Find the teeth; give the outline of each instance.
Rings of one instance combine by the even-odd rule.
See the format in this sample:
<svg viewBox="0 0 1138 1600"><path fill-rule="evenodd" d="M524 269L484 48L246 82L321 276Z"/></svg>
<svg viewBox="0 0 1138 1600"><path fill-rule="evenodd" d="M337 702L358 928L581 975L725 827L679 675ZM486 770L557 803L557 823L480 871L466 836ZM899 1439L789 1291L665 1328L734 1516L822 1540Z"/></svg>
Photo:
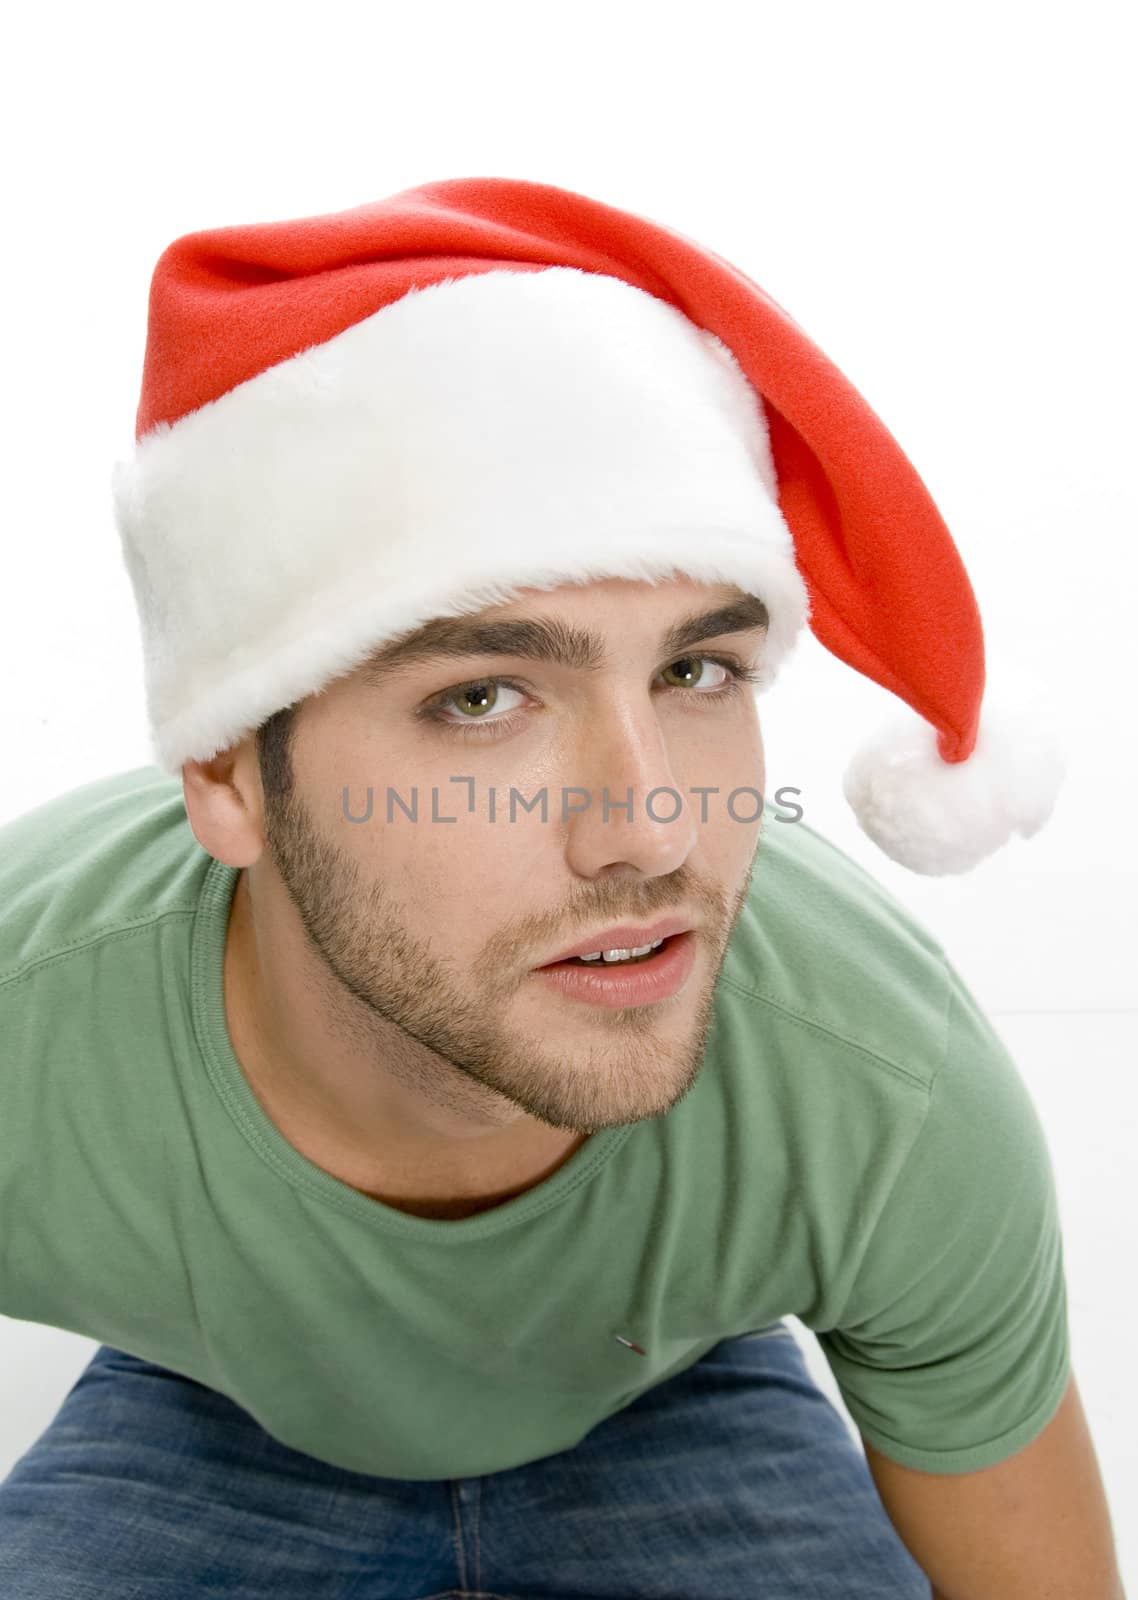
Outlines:
<svg viewBox="0 0 1138 1600"><path fill-rule="evenodd" d="M650 951L659 948L663 941L662 939L644 946L627 949L615 949L596 952L578 957L584 961L599 961L614 962L644 955Z"/></svg>

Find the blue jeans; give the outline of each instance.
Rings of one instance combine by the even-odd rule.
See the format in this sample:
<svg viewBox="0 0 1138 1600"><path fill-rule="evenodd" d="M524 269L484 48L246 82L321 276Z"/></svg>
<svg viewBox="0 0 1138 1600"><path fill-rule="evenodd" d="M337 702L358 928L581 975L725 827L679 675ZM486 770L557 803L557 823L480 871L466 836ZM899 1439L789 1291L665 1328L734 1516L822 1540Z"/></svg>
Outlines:
<svg viewBox="0 0 1138 1600"><path fill-rule="evenodd" d="M6 1600L174 1600L207 1594L253 1600L683 1600L929 1600L930 1586L881 1507L863 1456L838 1412L811 1379L791 1329L780 1324L720 1343L696 1364L653 1388L596 1427L573 1449L484 1477L426 1482L391 1479L338 1468L279 1443L229 1399L195 1381L106 1345L99 1347L46 1429L0 1484L0 1592Z"/></svg>

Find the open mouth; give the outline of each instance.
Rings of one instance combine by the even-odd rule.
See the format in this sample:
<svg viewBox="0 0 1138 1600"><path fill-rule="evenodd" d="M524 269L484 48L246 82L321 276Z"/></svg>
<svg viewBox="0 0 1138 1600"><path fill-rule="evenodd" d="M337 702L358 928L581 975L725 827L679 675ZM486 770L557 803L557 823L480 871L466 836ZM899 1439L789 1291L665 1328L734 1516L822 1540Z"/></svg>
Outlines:
<svg viewBox="0 0 1138 1600"><path fill-rule="evenodd" d="M698 941L696 931L689 929L662 939L658 945L634 955L631 951L610 961L603 952L591 959L576 957L562 959L535 970L533 976L569 1000L603 1008L624 1008L649 1005L669 1000L683 991L691 978L698 955Z"/></svg>
<svg viewBox="0 0 1138 1600"><path fill-rule="evenodd" d="M617 969L635 965L648 964L660 957L670 944L675 935L657 942L644 953L623 955L611 960L603 952L593 956L586 957L578 956L551 963L544 970L566 967L585 967L596 971Z"/></svg>

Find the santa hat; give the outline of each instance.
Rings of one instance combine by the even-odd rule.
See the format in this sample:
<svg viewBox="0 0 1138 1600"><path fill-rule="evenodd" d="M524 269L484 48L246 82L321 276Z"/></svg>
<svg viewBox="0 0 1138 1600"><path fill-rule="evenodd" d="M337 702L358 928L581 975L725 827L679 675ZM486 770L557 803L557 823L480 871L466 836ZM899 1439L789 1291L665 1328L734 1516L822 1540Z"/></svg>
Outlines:
<svg viewBox="0 0 1138 1600"><path fill-rule="evenodd" d="M197 232L170 244L154 271L135 449L112 477L116 520L140 615L153 755L170 774L239 742L272 714L355 668L380 645L431 620L516 599L519 590L611 578L732 583L763 599L770 617L762 687L769 688L806 622L827 650L895 695L909 710L853 756L844 789L862 828L890 857L925 875L966 871L1017 832L1030 837L1049 817L1065 769L1043 723L1025 706L989 704L980 613L959 553L926 487L888 430L846 378L767 292L714 252L663 225L558 187L501 177L434 181L338 214Z"/></svg>

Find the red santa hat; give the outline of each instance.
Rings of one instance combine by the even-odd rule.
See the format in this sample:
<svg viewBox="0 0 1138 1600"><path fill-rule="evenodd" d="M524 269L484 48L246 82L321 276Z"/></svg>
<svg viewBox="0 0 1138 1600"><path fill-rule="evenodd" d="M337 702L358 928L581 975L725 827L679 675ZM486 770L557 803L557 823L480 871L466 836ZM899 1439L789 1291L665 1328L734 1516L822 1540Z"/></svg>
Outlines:
<svg viewBox="0 0 1138 1600"><path fill-rule="evenodd" d="M512 178L434 181L338 214L196 232L171 243L154 271L135 451L113 471L114 512L140 615L153 755L169 773L230 747L271 715L359 665L376 647L435 618L513 600L521 589L616 577L733 583L764 600L770 617L762 688L768 690L806 622L825 648L904 702L904 717L862 746L846 769L845 794L865 832L892 858L924 875L966 871L1013 835L1032 836L1050 816L1065 765L1045 726L1023 705L990 705L980 613L956 545L917 472L874 411L783 308L734 265L675 230L568 190Z"/></svg>

